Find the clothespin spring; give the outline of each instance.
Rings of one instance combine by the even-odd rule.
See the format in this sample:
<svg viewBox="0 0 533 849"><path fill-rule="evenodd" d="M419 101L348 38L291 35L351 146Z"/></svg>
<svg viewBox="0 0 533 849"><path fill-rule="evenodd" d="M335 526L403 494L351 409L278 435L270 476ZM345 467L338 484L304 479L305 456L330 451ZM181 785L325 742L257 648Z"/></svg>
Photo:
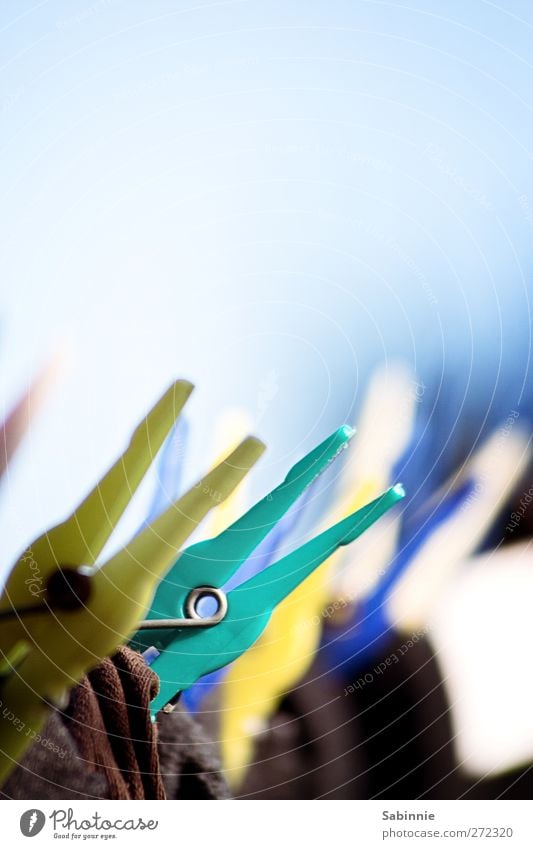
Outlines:
<svg viewBox="0 0 533 849"><path fill-rule="evenodd" d="M151 619L141 621L137 630L156 630L174 628L199 628L208 627L219 623L225 618L228 608L227 595L218 587L202 586L193 589L189 594L185 602L185 611L188 618ZM202 604L211 604L216 603L216 611L211 615L206 616L202 615Z"/></svg>

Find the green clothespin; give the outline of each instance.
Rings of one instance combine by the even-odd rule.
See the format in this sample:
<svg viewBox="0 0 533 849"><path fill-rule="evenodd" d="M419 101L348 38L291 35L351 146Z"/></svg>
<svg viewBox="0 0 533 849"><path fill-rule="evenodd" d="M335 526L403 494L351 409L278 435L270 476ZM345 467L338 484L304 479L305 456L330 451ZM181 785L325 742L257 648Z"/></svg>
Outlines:
<svg viewBox="0 0 533 849"><path fill-rule="evenodd" d="M175 560L178 550L208 511L228 496L262 454L265 445L249 437L205 477L98 569L93 565L193 389L191 384L180 380L171 387L135 431L129 447L74 513L64 522L37 538L15 564L0 599L0 656L3 660L0 682L0 698L3 710L0 719L0 785L31 741L29 731L38 732L51 705L62 705L70 688L88 671L130 637L149 605L158 582Z"/></svg>
<svg viewBox="0 0 533 849"><path fill-rule="evenodd" d="M193 545L180 555L176 563L159 584L147 620L173 620L173 627L162 631L161 621L155 630L140 630L130 644L140 652L152 646L160 651L173 641L175 634L175 620L187 617L187 609L192 610L189 597L192 587L209 587L215 577L217 586L223 586L251 554L303 492L347 446L355 431L349 425L344 425L297 463L290 471L284 481L223 532L214 538Z"/></svg>
<svg viewBox="0 0 533 849"><path fill-rule="evenodd" d="M153 716L163 707L170 711L179 692L189 687L201 677L224 666L244 653L259 637L266 626L275 607L338 548L351 543L405 495L401 485L396 485L376 499L227 594L219 588L234 571L234 566L225 560L221 563L216 561L207 562L202 566L201 582L196 575L187 587L180 575L179 598L186 597L185 612L197 627L200 623L196 605L203 595L212 595L219 604L218 614L209 620L207 628L195 627L181 627L174 631L173 639L153 661L151 665L160 677L160 691L151 706ZM147 625L157 625L153 620Z"/></svg>

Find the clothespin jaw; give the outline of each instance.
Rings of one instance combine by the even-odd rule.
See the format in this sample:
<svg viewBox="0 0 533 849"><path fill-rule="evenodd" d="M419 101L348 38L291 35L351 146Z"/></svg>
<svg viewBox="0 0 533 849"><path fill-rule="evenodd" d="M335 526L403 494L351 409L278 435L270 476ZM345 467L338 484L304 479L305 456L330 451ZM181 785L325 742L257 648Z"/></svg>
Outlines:
<svg viewBox="0 0 533 849"><path fill-rule="evenodd" d="M62 704L68 690L82 675L129 638L148 607L157 583L175 559L179 549L207 512L229 495L264 451L264 445L256 439L247 438L223 461L99 569L91 568L193 388L190 384L180 380L167 392L137 429L126 451L70 518L38 539L28 550L34 559L20 558L9 578L0 603L0 648L4 661L0 695L4 708L1 726L0 782L6 776L31 739L17 732L21 723L34 730L40 728L50 705ZM42 593L29 601L28 576L34 581L37 574L42 579ZM18 727L6 719L10 712L19 719Z"/></svg>
<svg viewBox="0 0 533 849"><path fill-rule="evenodd" d="M352 542L404 496L403 487L397 485L372 502L302 546L230 592L227 596L227 613L219 623L208 629L184 629L177 632L173 641L153 662L152 667L159 675L161 682L159 694L152 703L152 715L173 700L176 693L191 686L198 678L227 664L241 655L257 640L266 626L275 607L286 597L338 548Z"/></svg>
<svg viewBox="0 0 533 849"><path fill-rule="evenodd" d="M132 497L174 421L185 404L193 388L187 381L178 381L171 386L135 431L126 450L70 517L60 524L44 533L28 547L13 567L0 598L0 613L12 610L22 610L38 597L37 587L44 588L49 577L60 566L88 566L94 564ZM6 650L5 634L15 630L23 636L25 623L17 618L0 623L0 649Z"/></svg>
<svg viewBox="0 0 533 849"><path fill-rule="evenodd" d="M230 579L302 493L348 444L354 433L353 429L345 425L336 431L294 466L290 471L283 482L222 533L212 539L203 541L191 546L182 554L158 587L147 618L155 620L182 618L187 616L186 604L191 591L199 587L214 586L221 587ZM175 637L172 630L158 631L139 631L132 641L132 646L141 651L153 646L161 650Z"/></svg>

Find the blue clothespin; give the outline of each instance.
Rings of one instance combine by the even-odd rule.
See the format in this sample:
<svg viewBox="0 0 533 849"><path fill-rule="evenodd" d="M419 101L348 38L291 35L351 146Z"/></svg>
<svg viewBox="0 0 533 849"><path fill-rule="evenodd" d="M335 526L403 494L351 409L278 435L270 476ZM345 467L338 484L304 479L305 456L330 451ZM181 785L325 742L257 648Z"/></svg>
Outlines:
<svg viewBox="0 0 533 849"><path fill-rule="evenodd" d="M157 468L157 480L151 503L147 514L147 518L144 524L148 525L166 510L176 499L181 489L184 456L186 451L189 435L189 424L184 416L176 423L163 447Z"/></svg>
<svg viewBox="0 0 533 849"><path fill-rule="evenodd" d="M396 557L373 591L361 602L348 625L344 625L341 634L329 628L325 642L325 650L336 666L352 673L368 665L380 652L397 629L409 632L425 626L429 603L455 569L471 555L483 541L494 520L528 465L531 455L527 434L517 426L503 437L500 429L490 436L453 479L430 498L424 507L411 514L406 521Z"/></svg>
<svg viewBox="0 0 533 849"><path fill-rule="evenodd" d="M328 628L324 640L324 645L327 655L335 663L335 670L342 668L343 674L348 671L352 674L370 664L381 652L394 633L394 627L389 618L387 606L387 598L416 555L420 552L428 538L458 509L465 503L475 487L474 480L468 480L442 501L432 513L425 511L419 515L417 521L412 521L408 539L370 595L361 601L349 623L344 624L341 633L336 633L336 628Z"/></svg>

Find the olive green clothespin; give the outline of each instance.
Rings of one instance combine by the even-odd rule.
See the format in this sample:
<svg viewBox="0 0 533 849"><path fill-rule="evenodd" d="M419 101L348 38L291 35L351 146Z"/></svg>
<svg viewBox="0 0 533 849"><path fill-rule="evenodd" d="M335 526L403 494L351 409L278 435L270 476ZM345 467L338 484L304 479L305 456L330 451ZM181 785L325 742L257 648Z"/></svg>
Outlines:
<svg viewBox="0 0 533 849"><path fill-rule="evenodd" d="M93 566L192 390L192 384L182 380L173 384L135 431L128 448L77 509L68 519L41 536L27 548L14 566L0 599L0 656L4 659L0 684L0 785L5 779L31 741L30 728L34 733L41 727L50 707L64 704L69 689L88 671L130 637L149 605L158 582L175 560L179 549L207 512L230 494L265 450L263 443L249 437L207 475L98 569Z"/></svg>

